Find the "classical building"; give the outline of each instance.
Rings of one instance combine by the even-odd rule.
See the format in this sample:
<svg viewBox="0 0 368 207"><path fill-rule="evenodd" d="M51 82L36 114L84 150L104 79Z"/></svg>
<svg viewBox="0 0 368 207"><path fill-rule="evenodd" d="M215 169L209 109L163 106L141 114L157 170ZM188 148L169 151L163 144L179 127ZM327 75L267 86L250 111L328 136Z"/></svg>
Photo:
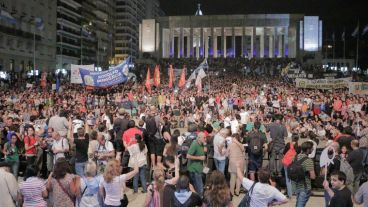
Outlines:
<svg viewBox="0 0 368 207"><path fill-rule="evenodd" d="M56 31L56 0L22 1L24 0L0 0L0 70L17 75L24 75L34 69L38 71L51 71L55 69Z"/></svg>
<svg viewBox="0 0 368 207"><path fill-rule="evenodd" d="M236 57L259 58L275 58L286 57L295 58L307 56L310 57L315 57L320 55L322 44L322 22L318 16L305 16L301 14L259 14L237 15L204 15L200 10L196 12L196 16L169 16L143 20L139 27L139 50L141 55L148 53L159 58L186 58L193 57L197 58L204 57Z"/></svg>

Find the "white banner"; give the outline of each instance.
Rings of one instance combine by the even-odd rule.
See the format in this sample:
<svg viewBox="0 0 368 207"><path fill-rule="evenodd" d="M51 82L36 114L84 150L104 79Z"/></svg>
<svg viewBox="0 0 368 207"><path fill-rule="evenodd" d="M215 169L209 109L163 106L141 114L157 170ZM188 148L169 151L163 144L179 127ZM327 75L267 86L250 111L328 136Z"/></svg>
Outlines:
<svg viewBox="0 0 368 207"><path fill-rule="evenodd" d="M347 77L349 78L331 79L305 79L297 78L296 81L296 87L299 88L321 89L331 89L348 88L349 86L349 84L352 79L351 77Z"/></svg>
<svg viewBox="0 0 368 207"><path fill-rule="evenodd" d="M95 66L93 65L95 64L87 65L77 65L71 64L71 72L70 83L81 84L83 83L79 70L80 68L85 69L90 71L94 71Z"/></svg>
<svg viewBox="0 0 368 207"><path fill-rule="evenodd" d="M368 82L352 82L350 83L349 84L349 93L351 93L355 95L368 95Z"/></svg>

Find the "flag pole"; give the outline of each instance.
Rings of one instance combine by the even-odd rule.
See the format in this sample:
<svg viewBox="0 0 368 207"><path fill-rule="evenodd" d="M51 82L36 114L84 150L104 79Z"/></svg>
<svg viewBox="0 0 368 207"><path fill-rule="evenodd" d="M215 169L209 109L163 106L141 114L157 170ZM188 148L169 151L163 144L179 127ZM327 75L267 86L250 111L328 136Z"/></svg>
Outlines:
<svg viewBox="0 0 368 207"><path fill-rule="evenodd" d="M333 54L333 61L334 67L336 67L335 58L335 33L333 33L333 52L332 50Z"/></svg>
<svg viewBox="0 0 368 207"><path fill-rule="evenodd" d="M346 65L345 57L346 59L345 52L345 29L344 27L344 32L343 45L343 56L345 64L343 65L347 66Z"/></svg>
<svg viewBox="0 0 368 207"><path fill-rule="evenodd" d="M359 26L360 28L359 19L358 22L358 29L357 38L356 53L356 70L358 70L358 66L359 52Z"/></svg>
<svg viewBox="0 0 368 207"><path fill-rule="evenodd" d="M35 42L36 38L34 37L36 37L35 32L36 34L36 23L35 21L33 36L33 73L35 73L36 67L36 53L35 55L36 50L36 46Z"/></svg>

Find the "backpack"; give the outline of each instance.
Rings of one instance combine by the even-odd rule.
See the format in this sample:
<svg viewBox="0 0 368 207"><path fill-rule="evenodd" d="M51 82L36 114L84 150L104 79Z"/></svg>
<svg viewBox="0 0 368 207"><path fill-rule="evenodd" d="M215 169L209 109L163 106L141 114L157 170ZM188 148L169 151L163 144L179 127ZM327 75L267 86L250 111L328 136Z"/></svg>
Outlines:
<svg viewBox="0 0 368 207"><path fill-rule="evenodd" d="M253 133L252 132L251 137L249 144L249 148L251 153L255 155L261 155L263 151L263 147L261 141L261 135L260 137L259 133Z"/></svg>
<svg viewBox="0 0 368 207"><path fill-rule="evenodd" d="M185 159L186 159L187 154L190 147L193 141L197 139L197 135L194 133L192 133L188 135L185 139L181 147L180 148L180 153L182 158Z"/></svg>
<svg viewBox="0 0 368 207"><path fill-rule="evenodd" d="M340 161L340 169L339 169L340 171L345 173L346 177L346 183L344 184L348 185L353 183L354 181L354 176L353 169L349 163L344 159L339 158L338 160Z"/></svg>
<svg viewBox="0 0 368 207"><path fill-rule="evenodd" d="M308 157L308 156L301 158L303 159L297 160L297 156L296 156L292 163L288 166L287 170L289 179L296 182L305 182L305 176L306 176L302 163L309 158Z"/></svg>
<svg viewBox="0 0 368 207"><path fill-rule="evenodd" d="M282 160L282 164L287 167L291 164L293 160L296 155L297 154L293 144L292 143L291 141L290 143L290 147L289 149L284 156Z"/></svg>
<svg viewBox="0 0 368 207"><path fill-rule="evenodd" d="M153 184L151 184L152 188L150 191L152 195L152 196L151 200L148 206L149 207L159 207L160 205L160 193L157 189L157 187Z"/></svg>
<svg viewBox="0 0 368 207"><path fill-rule="evenodd" d="M158 129L156 125L155 117L153 116L148 116L145 121L146 123L146 130L150 138L153 138L155 135Z"/></svg>

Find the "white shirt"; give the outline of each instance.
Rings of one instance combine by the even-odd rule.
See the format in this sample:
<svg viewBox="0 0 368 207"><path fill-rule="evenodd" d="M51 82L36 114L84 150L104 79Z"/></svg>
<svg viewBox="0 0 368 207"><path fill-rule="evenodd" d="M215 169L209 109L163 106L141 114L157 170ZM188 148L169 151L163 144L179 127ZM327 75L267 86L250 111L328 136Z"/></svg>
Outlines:
<svg viewBox="0 0 368 207"><path fill-rule="evenodd" d="M100 154L107 153L114 151L114 149L113 144L109 141L106 140L104 145L100 145L100 144L99 142L96 146L96 150L94 151L96 151ZM106 165L107 163L107 161L105 160L97 160L97 164L102 164Z"/></svg>
<svg viewBox="0 0 368 207"><path fill-rule="evenodd" d="M134 144L130 146L129 145L128 149L130 156L129 160L128 167L132 167L133 168L135 163L138 163L138 167L143 167L141 166L147 165L147 153L148 151L146 145L145 148L141 151L140 152L139 145L140 144Z"/></svg>
<svg viewBox="0 0 368 207"><path fill-rule="evenodd" d="M230 123L231 127L231 133L233 134L238 133L239 129L239 123L237 119L233 119L233 121L232 119Z"/></svg>
<svg viewBox="0 0 368 207"><path fill-rule="evenodd" d="M84 128L84 122L82 120L76 119L72 121L73 127L73 133L77 133L78 128Z"/></svg>
<svg viewBox="0 0 368 207"><path fill-rule="evenodd" d="M254 187L251 195L251 199L250 206L253 207L267 207L274 200L279 201L283 201L287 199L285 195L284 195L278 190L274 187L268 184L257 182ZM249 190L254 183L255 182L246 178L243 178L242 184L245 189Z"/></svg>
<svg viewBox="0 0 368 207"><path fill-rule="evenodd" d="M123 184L126 180L126 174L122 174L122 175L114 177L112 181L109 183L108 183L104 180L103 175L99 185L99 186L104 188L105 190L106 196L104 202L104 204L114 206L119 206L120 204L121 197L122 193L122 188Z"/></svg>
<svg viewBox="0 0 368 207"><path fill-rule="evenodd" d="M230 117L226 117L224 120L224 128L226 128L232 124L230 124L231 120Z"/></svg>
<svg viewBox="0 0 368 207"><path fill-rule="evenodd" d="M58 141L54 140L52 146L52 150L56 149L57 150L64 150L68 149L69 151L69 144L67 139L61 137ZM54 162L55 164L56 160L62 157L65 157L65 154L63 152L59 152L61 153L54 154Z"/></svg>
<svg viewBox="0 0 368 207"><path fill-rule="evenodd" d="M249 113L246 111L244 111L240 113L239 114L241 118L240 122L242 123L240 124L247 124L249 117Z"/></svg>
<svg viewBox="0 0 368 207"><path fill-rule="evenodd" d="M217 133L214 138L213 142L214 148L214 158L218 160L225 160L226 158L226 156L225 155L221 155L219 151L220 144L221 145L223 145L223 150L225 150L225 138L223 137L218 133Z"/></svg>

